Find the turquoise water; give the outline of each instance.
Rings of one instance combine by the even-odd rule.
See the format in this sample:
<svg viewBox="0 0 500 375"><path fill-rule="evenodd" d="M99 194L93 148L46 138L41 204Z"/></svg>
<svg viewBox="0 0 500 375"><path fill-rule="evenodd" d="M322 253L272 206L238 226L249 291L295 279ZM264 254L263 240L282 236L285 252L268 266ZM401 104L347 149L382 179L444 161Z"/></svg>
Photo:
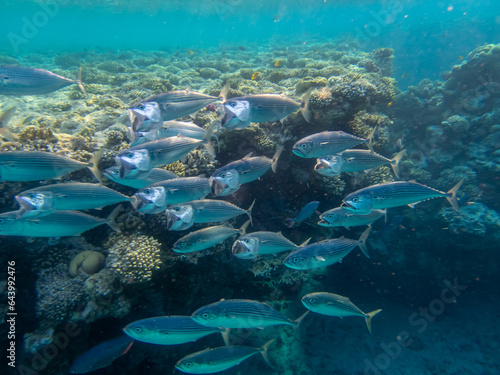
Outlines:
<svg viewBox="0 0 500 375"><path fill-rule="evenodd" d="M246 316L242 327L229 330L230 344L260 348L275 338L268 350L270 365L258 354L220 374L327 375L401 375L470 374L493 375L500 373L499 279L500 203L500 5L499 1L355 1L306 0L302 1L184 0L167 1L3 0L0 27L0 64L45 69L72 80L81 75L85 96L75 82L44 95L2 95L3 85L13 81L7 70L0 70L0 257L3 275L0 279L0 336L11 357L3 358L11 374L66 374L77 364L83 374L137 374L182 373L174 365L188 354L225 345L218 333L173 346L135 341L131 348L125 335L109 347L106 342L122 335L124 327L136 321L157 316L190 315L197 309L224 299L247 299L269 304L286 324L264 328ZM201 220L183 231L168 230L177 214L161 201L153 214L144 209L147 183L121 184L100 174L114 165L121 173L134 137L155 137L135 128L143 102L161 102L157 94L185 89L213 97L178 119L199 126L193 145L174 163L159 163L140 172L152 179L151 168L163 168L181 177L217 177L216 169L252 157L261 157L258 171L239 176L243 180L253 173L259 175L224 195L215 195L215 182L203 180L200 196L237 205L238 216L210 223ZM16 200L23 191L68 183L94 183L124 195L122 204L96 205L94 209L73 208L113 225L99 225L74 236L58 237L59 223L49 227L53 237L32 237L34 228L14 236L5 229L6 218L25 223ZM340 262L326 266L329 254L314 254L310 262L320 267L306 270L294 269L286 259L291 250L244 260L233 250L236 234L208 249L182 254L172 250L181 238L199 229L222 224L252 232L271 231L293 248L332 239L358 241L367 235L366 250L355 247ZM366 232L367 225L327 227L319 214L346 204L347 196L360 189L399 181L415 181L428 187L428 196L383 206L391 191L381 195L379 208L387 208ZM322 175L325 161L302 157L297 150L304 138L325 131L341 131L356 137L351 148L379 153L380 165L348 166L353 158L345 158L342 174ZM14 151L44 151L90 164L52 179L5 178ZM289 326L307 310L300 298L318 291L348 297L362 312L353 318L310 312L296 328ZM260 123L239 118L242 129L224 128L225 115L233 114L230 103L235 97L258 113ZM262 114L276 94L285 94L288 107ZM320 203L300 224L292 222L311 201ZM381 310L367 331L364 313ZM253 95L272 94L259 102ZM36 167L24 175L41 173Z"/></svg>

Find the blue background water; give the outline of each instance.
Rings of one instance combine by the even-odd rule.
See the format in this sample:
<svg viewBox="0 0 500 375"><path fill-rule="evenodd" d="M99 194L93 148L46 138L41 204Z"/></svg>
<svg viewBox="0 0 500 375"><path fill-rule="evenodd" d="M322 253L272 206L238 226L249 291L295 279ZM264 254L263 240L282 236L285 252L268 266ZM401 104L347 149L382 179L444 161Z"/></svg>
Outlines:
<svg viewBox="0 0 500 375"><path fill-rule="evenodd" d="M42 1L49 16L43 16L41 4L30 1L3 1L0 34L8 37L0 39L0 49L10 53L28 53L39 50L124 49L136 48L144 50L185 48L192 49L214 46L269 44L287 43L291 45L326 40L347 35L354 36L362 45L363 49L385 46L395 48L395 75L402 89L427 77L435 79L473 49L482 44L498 41L500 34L500 2L493 0L482 1L480 6L473 0L451 1L336 1L325 0L252 2L240 0L170 1L105 1L96 6L96 2L61 0ZM35 29L26 28L26 21L35 23Z"/></svg>

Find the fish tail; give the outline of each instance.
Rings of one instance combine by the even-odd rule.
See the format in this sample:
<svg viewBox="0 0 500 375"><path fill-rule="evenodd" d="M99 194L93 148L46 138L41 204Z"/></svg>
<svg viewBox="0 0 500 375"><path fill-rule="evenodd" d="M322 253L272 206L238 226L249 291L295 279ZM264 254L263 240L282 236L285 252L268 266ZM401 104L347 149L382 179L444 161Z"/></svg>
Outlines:
<svg viewBox="0 0 500 375"><path fill-rule="evenodd" d="M364 255L368 258L370 258L366 244L366 241L369 235L372 228L370 227L368 227L362 234L359 239L359 243L358 244Z"/></svg>
<svg viewBox="0 0 500 375"><path fill-rule="evenodd" d="M203 138L203 144L205 148L209 154L215 157L216 154L214 149L211 143L211 138L213 130L214 122L211 122L207 127L205 136Z"/></svg>
<svg viewBox="0 0 500 375"><path fill-rule="evenodd" d="M268 354L268 350L270 346L274 343L275 339L272 339L267 342L260 348L260 352L262 355L267 364L272 368L274 368L270 362L269 359Z"/></svg>
<svg viewBox="0 0 500 375"><path fill-rule="evenodd" d="M447 192L447 199L453 208L457 211L459 211L458 200L457 202L456 194L459 189L463 183L465 181L462 179L451 189Z"/></svg>
<svg viewBox="0 0 500 375"><path fill-rule="evenodd" d="M297 329L300 325L303 320L308 314L310 311L311 310L307 310L307 311L295 320L294 321L295 325L295 329Z"/></svg>
<svg viewBox="0 0 500 375"><path fill-rule="evenodd" d="M82 67L80 67L77 77L76 82L78 86L85 96L87 95L86 91L82 83L81 77L82 75Z"/></svg>
<svg viewBox="0 0 500 375"><path fill-rule="evenodd" d="M230 330L229 328L225 328L220 332L222 337L225 344L225 346L231 346L230 342L230 338L229 333L230 335Z"/></svg>
<svg viewBox="0 0 500 375"><path fill-rule="evenodd" d="M283 145L279 145L276 150L275 154L273 155L271 169L272 169L275 174L277 169L277 164L280 156L284 149L284 147Z"/></svg>
<svg viewBox="0 0 500 375"><path fill-rule="evenodd" d="M220 100L223 102L225 102L227 100L227 96L229 92L230 88L230 84L228 82L222 89L219 95Z"/></svg>
<svg viewBox="0 0 500 375"><path fill-rule="evenodd" d="M116 219L121 211L122 211L123 207L121 204L114 209L108 217L107 219L107 223L113 230L117 232L121 232L121 231L116 220Z"/></svg>
<svg viewBox="0 0 500 375"><path fill-rule="evenodd" d="M399 178L400 178L399 173L399 164L402 158L406 155L406 151L405 150L401 150L390 162L391 162L391 166L396 177Z"/></svg>
<svg viewBox="0 0 500 375"><path fill-rule="evenodd" d="M252 211L252 210L256 201L256 199L254 199L251 205L246 212L247 216L248 215L250 223L252 226L253 228Z"/></svg>
<svg viewBox="0 0 500 375"><path fill-rule="evenodd" d="M370 333L371 334L372 334L371 325L371 319L380 312L382 311L382 309L378 309L366 314L365 321L368 329Z"/></svg>
<svg viewBox="0 0 500 375"><path fill-rule="evenodd" d="M251 222L251 220L247 220L239 229L241 235L245 235L246 234L246 230L247 228Z"/></svg>
<svg viewBox="0 0 500 375"><path fill-rule="evenodd" d="M307 245L311 239L313 237L309 237L308 239L299 245L299 247L303 247Z"/></svg>
<svg viewBox="0 0 500 375"><path fill-rule="evenodd" d="M373 146L373 142L378 126L375 126L372 130L368 137L367 136L367 141L368 141L367 145L370 150L370 151L374 152Z"/></svg>
<svg viewBox="0 0 500 375"><path fill-rule="evenodd" d="M304 95L302 99L302 105L301 112L305 120L309 123L311 122L312 118L312 112L310 108L310 99L313 89L314 88L310 88Z"/></svg>
<svg viewBox="0 0 500 375"><path fill-rule="evenodd" d="M102 179L103 175L98 168L99 163L102 158L104 151L104 149L100 149L93 155L88 164L89 169L97 180L102 183Z"/></svg>
<svg viewBox="0 0 500 375"><path fill-rule="evenodd" d="M0 117L0 135L4 138L10 142L15 142L17 138L15 134L10 131L7 126L8 123L10 119L14 113L16 109L14 106L8 108L4 111Z"/></svg>

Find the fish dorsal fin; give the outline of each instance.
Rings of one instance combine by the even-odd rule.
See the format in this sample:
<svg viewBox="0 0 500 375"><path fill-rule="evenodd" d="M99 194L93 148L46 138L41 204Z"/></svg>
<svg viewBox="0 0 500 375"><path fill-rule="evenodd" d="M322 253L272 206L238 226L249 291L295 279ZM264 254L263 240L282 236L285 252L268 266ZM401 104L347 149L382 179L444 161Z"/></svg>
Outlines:
<svg viewBox="0 0 500 375"><path fill-rule="evenodd" d="M254 152L251 152L249 153L244 157L241 159L247 159L251 157L252 157L253 153Z"/></svg>
<svg viewBox="0 0 500 375"><path fill-rule="evenodd" d="M407 182L416 183L417 183L417 181L413 179L414 180L410 180Z"/></svg>
<svg viewBox="0 0 500 375"><path fill-rule="evenodd" d="M187 86L185 90L187 92L185 93L190 93L191 91L191 87L189 86Z"/></svg>

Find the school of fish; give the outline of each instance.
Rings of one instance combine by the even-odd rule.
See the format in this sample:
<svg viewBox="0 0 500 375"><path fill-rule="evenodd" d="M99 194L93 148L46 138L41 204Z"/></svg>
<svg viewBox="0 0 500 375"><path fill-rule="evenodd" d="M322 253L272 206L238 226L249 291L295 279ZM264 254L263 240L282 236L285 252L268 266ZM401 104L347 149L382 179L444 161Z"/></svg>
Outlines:
<svg viewBox="0 0 500 375"><path fill-rule="evenodd" d="M288 252L283 264L291 269L304 270L329 266L342 261L357 246L369 258L366 242L373 222L384 216L389 208L415 204L430 199L444 197L458 210L456 194L461 182L446 192L411 181L397 181L369 186L348 194L342 201L341 207L330 209L320 214L319 225L329 227L369 226L358 239L333 238L311 243L296 244L279 233L263 231L246 232L252 223L252 211L255 201L246 210L219 198L233 194L243 185L257 180L271 169L276 170L277 157L272 159L251 154L220 167L210 176L186 177L180 178L171 172L158 168L185 158L196 147L203 146L210 154L216 154L212 145L213 123L204 128L178 120L218 101L221 110L220 126L232 130L246 128L252 123L281 121L299 109L307 122L312 121L309 105L309 90L299 102L279 94L260 94L226 98L227 88L217 98L187 89L155 95L134 103L129 109L131 145L116 156L116 165L101 172L97 169L99 153L88 163L83 163L58 154L34 151L0 151L0 181L41 181L39 187L19 192L15 197L20 209L0 214L0 236L52 237L76 236L103 223L118 231L115 219L123 203L129 202L140 213L166 215L166 229L172 231L187 230L197 223L211 223L215 225L192 231L177 240L172 250L179 253L203 251L239 234L231 248L233 256L245 260ZM86 373L107 366L130 349L134 340L157 345L176 345L190 342L214 333L221 333L227 345L191 354L179 360L176 369L191 374L206 374L226 370L259 353L266 359L270 341L260 348L231 345L227 335L229 329L260 328L278 325L297 326L305 315L294 321L263 302L235 299L218 301L198 309L190 316L172 316L150 317L130 323L123 330L125 335L96 346L78 358L70 369L70 373ZM405 154L404 149L391 159L375 153L371 147L373 134L366 139L340 131L324 131L309 135L297 141L290 150L298 157L318 159L313 169L324 176L336 176L344 172L360 172L385 164L392 166L395 176L399 178L399 163ZM72 80L41 69L2 66L0 72L4 79L0 95L36 95L48 93L76 83L85 94L80 71L77 79ZM346 297L326 292L314 292L301 297L306 310L329 316L358 316L364 318L371 333L371 319L382 310L364 313ZM102 185L79 182L47 184L43 182L87 167L99 179L104 176L113 182L137 189L133 196L126 196ZM291 229L318 212L319 200L307 204L294 219L288 219ZM95 217L79 211L109 206L118 205L108 218ZM220 223L244 214L250 219L238 229ZM368 149L351 149L364 144Z"/></svg>

